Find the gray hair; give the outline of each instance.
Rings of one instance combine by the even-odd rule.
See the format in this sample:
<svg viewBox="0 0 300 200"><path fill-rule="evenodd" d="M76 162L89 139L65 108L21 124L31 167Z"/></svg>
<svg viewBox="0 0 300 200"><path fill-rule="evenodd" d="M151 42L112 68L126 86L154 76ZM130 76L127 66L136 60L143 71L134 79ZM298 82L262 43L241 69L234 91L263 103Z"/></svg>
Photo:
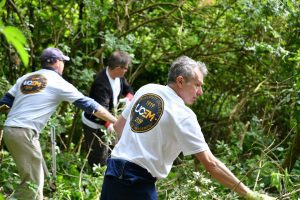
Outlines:
<svg viewBox="0 0 300 200"><path fill-rule="evenodd" d="M182 76L187 81L191 79L194 75L193 69L198 68L204 76L206 76L208 72L208 71L205 64L201 62L197 61L194 60L186 56L180 56L182 57L178 57L171 65L168 75L168 83L175 83L178 76Z"/></svg>

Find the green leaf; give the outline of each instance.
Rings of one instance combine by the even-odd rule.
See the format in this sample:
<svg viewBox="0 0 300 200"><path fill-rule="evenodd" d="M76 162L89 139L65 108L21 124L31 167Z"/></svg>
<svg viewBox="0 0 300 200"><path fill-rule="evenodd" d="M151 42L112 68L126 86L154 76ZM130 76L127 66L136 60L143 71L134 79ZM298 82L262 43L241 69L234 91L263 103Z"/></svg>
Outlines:
<svg viewBox="0 0 300 200"><path fill-rule="evenodd" d="M2 14L5 9L3 8L6 2L6 0L0 0L1 1L0 4L0 14ZM0 19L0 24L2 24L2 22Z"/></svg>
<svg viewBox="0 0 300 200"><path fill-rule="evenodd" d="M0 8L1 10L4 6L6 2L6 0L2 0L0 3Z"/></svg>
<svg viewBox="0 0 300 200"><path fill-rule="evenodd" d="M5 36L8 42L8 43L12 44L17 51L20 56L22 61L25 66L27 66L29 61L29 57L28 53L25 49L25 47L27 44L26 38L25 37L21 31L18 28L10 26L7 26L2 29L2 32Z"/></svg>

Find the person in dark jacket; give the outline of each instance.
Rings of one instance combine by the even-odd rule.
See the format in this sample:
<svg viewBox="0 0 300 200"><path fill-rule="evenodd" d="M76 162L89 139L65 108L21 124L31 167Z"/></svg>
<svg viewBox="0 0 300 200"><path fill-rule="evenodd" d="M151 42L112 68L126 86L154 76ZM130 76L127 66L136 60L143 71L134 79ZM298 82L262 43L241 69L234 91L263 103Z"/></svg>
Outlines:
<svg viewBox="0 0 300 200"><path fill-rule="evenodd" d="M134 94L133 90L129 84L124 76L128 69L131 62L131 58L129 54L125 52L121 51L114 51L107 61L107 67L98 73L93 83L92 84L89 96L113 114L115 114L115 110L117 106L120 102L127 103L132 99ZM105 134L114 134L112 123L102 120L101 120L86 112L82 113L82 122L85 140L85 147L88 153L88 162L90 166L96 165L100 164L101 166L106 165L106 160L110 152L109 144L105 141Z"/></svg>

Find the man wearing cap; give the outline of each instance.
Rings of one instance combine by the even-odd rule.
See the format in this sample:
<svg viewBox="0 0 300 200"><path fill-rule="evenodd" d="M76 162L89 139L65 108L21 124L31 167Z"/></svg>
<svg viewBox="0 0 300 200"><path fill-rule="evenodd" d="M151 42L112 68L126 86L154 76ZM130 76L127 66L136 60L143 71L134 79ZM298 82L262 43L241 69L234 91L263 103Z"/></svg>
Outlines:
<svg viewBox="0 0 300 200"><path fill-rule="evenodd" d="M67 101L84 110L84 111L104 120L114 123L117 119L112 115L102 106L92 99L85 96L80 92L71 84L62 78L62 74L64 69L64 62L71 59L62 53L59 49L50 47L43 51L40 58L42 69L25 75L18 79L11 89L0 99L0 106L6 105L10 108L4 125L3 134L4 142L12 156L16 164L21 181L14 193L8 199L14 199L31 200L35 199L42 200L43 196L44 172L42 166L43 159L39 139L40 133L60 102ZM31 188L33 183L36 187L36 189Z"/></svg>

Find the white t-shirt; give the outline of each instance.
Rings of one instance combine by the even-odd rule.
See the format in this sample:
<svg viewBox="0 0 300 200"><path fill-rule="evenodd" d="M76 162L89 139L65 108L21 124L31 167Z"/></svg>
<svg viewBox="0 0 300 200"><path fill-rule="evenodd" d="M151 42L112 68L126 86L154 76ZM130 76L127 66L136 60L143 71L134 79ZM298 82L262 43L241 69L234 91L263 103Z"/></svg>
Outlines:
<svg viewBox="0 0 300 200"><path fill-rule="evenodd" d="M58 74L54 71L45 69L40 70L27 74L18 79L15 85L8 91L11 95L15 97L12 108L8 114L7 118L5 122L5 126L21 127L25 128L29 128L34 130L39 134L55 110L58 104L62 101L67 101L71 103L85 96L72 85L65 80Z"/></svg>
<svg viewBox="0 0 300 200"><path fill-rule="evenodd" d="M135 95L133 100L127 108L123 111L122 116L127 120L121 137L111 154L112 158L118 158L130 161L148 170L154 178L163 178L167 176L171 169L173 162L181 151L185 155L195 154L209 149L202 133L195 114L191 109L184 104L184 102L170 87L156 84L149 84L139 89Z"/></svg>

